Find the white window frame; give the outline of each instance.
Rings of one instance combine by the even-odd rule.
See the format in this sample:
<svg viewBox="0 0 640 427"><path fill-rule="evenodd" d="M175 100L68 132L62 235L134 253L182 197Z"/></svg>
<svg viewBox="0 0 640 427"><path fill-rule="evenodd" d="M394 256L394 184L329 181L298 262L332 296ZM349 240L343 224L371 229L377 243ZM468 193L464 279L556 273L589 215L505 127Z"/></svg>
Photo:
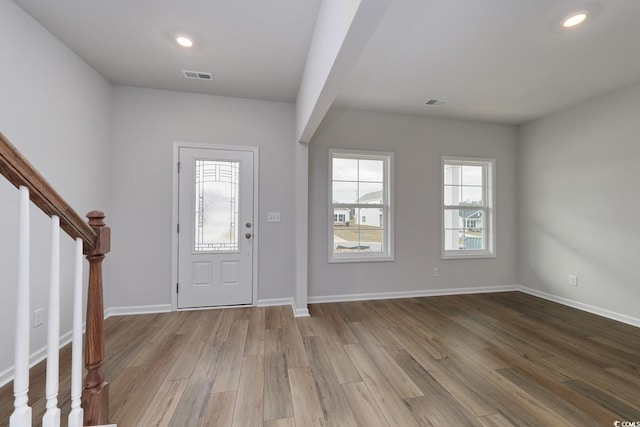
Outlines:
<svg viewBox="0 0 640 427"><path fill-rule="evenodd" d="M445 260L454 259L496 258L495 206L496 165L496 159L488 158L463 157L457 156L442 156L440 173L441 181L441 194L440 198L441 210L441 259ZM445 164L483 166L483 198L485 205L483 208L483 226L485 230L485 249L445 250L445 210L466 207L457 205L445 205Z"/></svg>
<svg viewBox="0 0 640 427"><path fill-rule="evenodd" d="M328 263L365 262L394 261L394 221L393 216L394 212L393 197L394 152L386 152L338 149L329 149L328 176L328 212L329 216L328 227ZM335 208L345 207L356 208L372 208L372 204L342 203L333 203L333 157L372 160L384 160L384 180L382 210L384 230L383 237L383 251L379 253L370 252L354 253L334 253L333 248L334 230L333 213Z"/></svg>

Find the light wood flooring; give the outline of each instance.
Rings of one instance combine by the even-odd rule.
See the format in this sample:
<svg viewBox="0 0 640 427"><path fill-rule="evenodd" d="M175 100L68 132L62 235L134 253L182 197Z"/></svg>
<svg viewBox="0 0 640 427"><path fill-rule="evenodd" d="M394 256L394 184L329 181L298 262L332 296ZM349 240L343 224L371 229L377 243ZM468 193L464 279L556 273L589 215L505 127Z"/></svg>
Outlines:
<svg viewBox="0 0 640 427"><path fill-rule="evenodd" d="M104 368L110 383L111 421L122 427L153 426L264 426L268 427L347 426L613 426L615 421L640 421L640 329L516 292L504 293L310 305L311 317L294 319L290 307L240 308L115 317L106 320L107 356ZM33 368L31 402L35 415L44 411L43 367ZM11 384L0 389L0 426L12 411ZM68 378L62 380L67 393L62 395L63 415L68 414ZM63 374L68 372L68 348L62 355Z"/></svg>

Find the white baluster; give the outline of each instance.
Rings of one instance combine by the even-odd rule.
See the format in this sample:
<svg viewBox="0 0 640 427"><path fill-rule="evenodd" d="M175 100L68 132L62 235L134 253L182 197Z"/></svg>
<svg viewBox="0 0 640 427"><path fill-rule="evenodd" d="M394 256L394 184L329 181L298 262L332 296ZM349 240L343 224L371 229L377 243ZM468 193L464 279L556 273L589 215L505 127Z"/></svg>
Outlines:
<svg viewBox="0 0 640 427"><path fill-rule="evenodd" d="M52 215L51 265L49 293L47 355L46 382L46 412L43 418L43 427L60 427L60 409L58 408L59 368L59 346L60 324L60 220L58 216Z"/></svg>
<svg viewBox="0 0 640 427"><path fill-rule="evenodd" d="M72 348L72 364L71 387L71 411L69 415L68 427L83 427L83 410L81 407L82 381L82 309L83 251L83 240L77 237L76 242L75 265L74 294L73 303L73 325Z"/></svg>
<svg viewBox="0 0 640 427"><path fill-rule="evenodd" d="M18 259L18 280L16 314L16 324L14 374L14 411L10 418L10 427L30 427L32 418L31 409L28 405L29 378L30 320L29 261L29 190L21 185L19 199Z"/></svg>

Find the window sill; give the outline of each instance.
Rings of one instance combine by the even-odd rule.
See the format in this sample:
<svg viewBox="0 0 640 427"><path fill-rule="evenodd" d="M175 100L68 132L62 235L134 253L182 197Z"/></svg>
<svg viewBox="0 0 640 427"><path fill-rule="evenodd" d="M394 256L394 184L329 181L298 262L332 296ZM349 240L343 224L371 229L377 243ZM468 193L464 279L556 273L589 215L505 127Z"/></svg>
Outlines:
<svg viewBox="0 0 640 427"><path fill-rule="evenodd" d="M489 252L467 253L458 252L456 253L443 253L441 256L441 260L453 260L474 259L489 259L496 258L496 254Z"/></svg>
<svg viewBox="0 0 640 427"><path fill-rule="evenodd" d="M328 261L329 264L338 263L357 263L380 262L386 262L395 261L394 257L385 255L383 256L360 256L356 257L352 256L346 257L330 257Z"/></svg>

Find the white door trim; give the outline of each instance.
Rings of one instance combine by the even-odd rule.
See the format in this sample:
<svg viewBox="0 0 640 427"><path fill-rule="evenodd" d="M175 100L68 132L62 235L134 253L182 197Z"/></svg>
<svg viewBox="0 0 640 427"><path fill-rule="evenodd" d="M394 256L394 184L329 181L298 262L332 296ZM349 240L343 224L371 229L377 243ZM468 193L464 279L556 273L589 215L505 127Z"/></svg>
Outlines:
<svg viewBox="0 0 640 427"><path fill-rule="evenodd" d="M259 148L254 146L224 145L209 143L175 141L173 145L172 188L172 225L171 232L172 240L171 282L170 286L172 311L178 310L177 290L178 276L178 235L177 231L178 223L178 170L179 148L200 148L218 150L243 151L253 152L254 156L253 185L254 185L253 202L253 221L254 225L253 234L253 280L252 304L255 305L258 298L258 274L259 244L259 225L260 221L259 210Z"/></svg>

